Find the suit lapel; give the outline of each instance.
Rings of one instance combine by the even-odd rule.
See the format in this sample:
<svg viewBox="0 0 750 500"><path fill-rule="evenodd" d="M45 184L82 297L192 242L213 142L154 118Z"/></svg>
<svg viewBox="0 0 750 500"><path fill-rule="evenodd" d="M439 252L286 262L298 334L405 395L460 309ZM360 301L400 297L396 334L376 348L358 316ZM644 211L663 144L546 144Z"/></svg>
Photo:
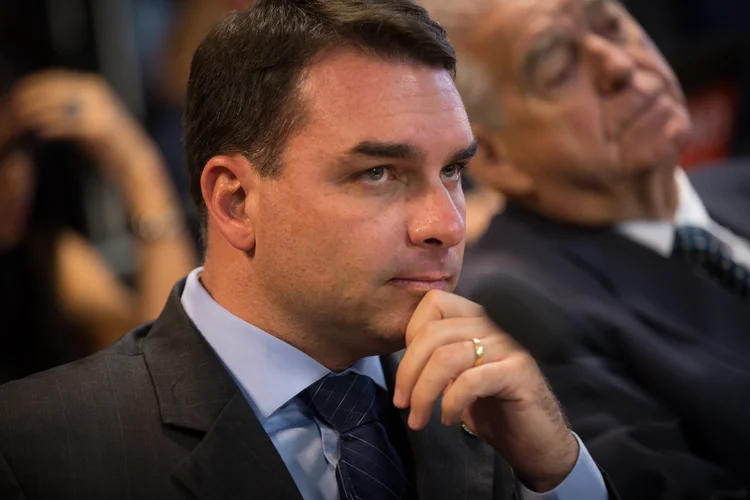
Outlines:
<svg viewBox="0 0 750 500"><path fill-rule="evenodd" d="M201 500L226 500L238 498L293 500L301 499L292 479L274 446L231 377L192 323L179 302L185 282L175 287L162 314L151 329L145 342L144 355L156 392L163 424L192 436L202 436L201 441L173 472L173 476Z"/></svg>
<svg viewBox="0 0 750 500"><path fill-rule="evenodd" d="M254 416L242 394L236 391L204 438L188 457L179 464L172 474L201 500L227 500L241 498L284 500L302 500L290 474L258 420Z"/></svg>
<svg viewBox="0 0 750 500"><path fill-rule="evenodd" d="M686 264L665 258L614 232L601 232L594 235L567 241L563 244L569 259L596 272L602 281L609 282L611 288L619 297L630 311L648 323L656 323L662 326L662 330L678 336L684 340L699 338L704 339L714 337L723 341L730 341L729 345L750 347L750 337L746 333L747 325L750 325L750 307L740 299L692 271Z"/></svg>
<svg viewBox="0 0 750 500"><path fill-rule="evenodd" d="M458 426L447 428L440 423L440 405L436 403L430 422L426 428L417 432L407 430L409 443L414 457L415 481L419 500L439 500L459 498L470 498L474 500L491 500L495 498L510 498L510 496L493 496L493 487L505 488L506 492L512 490L512 484L495 485L496 454L492 448L464 431ZM402 351L393 355L382 357L384 372L389 389L393 392L396 372L403 355ZM407 429L408 410L399 411L402 425Z"/></svg>
<svg viewBox="0 0 750 500"><path fill-rule="evenodd" d="M740 299L692 271L687 264L666 258L621 235L610 229L596 229L582 228L553 222L511 204L503 217L509 217L532 229L533 234L541 236L538 245L557 245L565 259L594 276L632 313L647 323L661 325L661 330L684 340L712 337L719 337L733 345L750 347L750 337L746 333L750 320L750 307Z"/></svg>

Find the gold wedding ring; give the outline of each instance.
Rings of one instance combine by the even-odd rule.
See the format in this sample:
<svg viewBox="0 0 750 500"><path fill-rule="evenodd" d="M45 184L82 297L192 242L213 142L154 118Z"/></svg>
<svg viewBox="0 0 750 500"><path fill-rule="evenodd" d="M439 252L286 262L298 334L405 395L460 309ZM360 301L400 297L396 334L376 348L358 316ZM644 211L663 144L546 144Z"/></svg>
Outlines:
<svg viewBox="0 0 750 500"><path fill-rule="evenodd" d="M484 361L484 347L481 341L477 338L473 338L472 340L475 353L474 367L478 367L482 365Z"/></svg>
<svg viewBox="0 0 750 500"><path fill-rule="evenodd" d="M476 435L465 423L461 422L460 425L461 427L464 431L465 432L471 436L476 437Z"/></svg>

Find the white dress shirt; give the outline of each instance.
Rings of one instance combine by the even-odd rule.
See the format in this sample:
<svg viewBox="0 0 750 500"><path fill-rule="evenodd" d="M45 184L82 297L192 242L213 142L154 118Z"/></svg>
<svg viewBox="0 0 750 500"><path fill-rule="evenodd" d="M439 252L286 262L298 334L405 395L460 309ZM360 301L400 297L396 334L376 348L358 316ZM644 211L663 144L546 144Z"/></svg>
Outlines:
<svg viewBox="0 0 750 500"><path fill-rule="evenodd" d="M682 169L677 169L676 176L678 191L678 207L674 220L639 220L622 223L618 227L619 232L634 241L653 250L666 257L670 257L674 244L674 233L677 226L694 226L707 230L725 244L730 257L738 264L750 268L750 243L712 220L698 194Z"/></svg>
<svg viewBox="0 0 750 500"><path fill-rule="evenodd" d="M339 438L337 433L315 418L309 407L298 399L297 394L330 372L327 368L292 346L240 319L215 302L202 285L199 279L202 268L197 268L188 276L181 300L186 312L232 376L276 448L305 500L340 500L335 471L339 457ZM539 494L518 485L522 500L607 500L606 486L599 470L579 438L580 451L578 460L573 470L562 484L550 492ZM350 370L368 376L386 390L386 384L380 359L376 356L360 359Z"/></svg>

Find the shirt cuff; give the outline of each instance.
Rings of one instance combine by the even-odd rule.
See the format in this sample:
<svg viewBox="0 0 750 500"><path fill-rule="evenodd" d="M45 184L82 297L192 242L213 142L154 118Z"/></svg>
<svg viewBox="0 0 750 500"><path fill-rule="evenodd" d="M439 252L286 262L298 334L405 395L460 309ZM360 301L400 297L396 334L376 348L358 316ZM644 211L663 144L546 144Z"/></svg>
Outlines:
<svg viewBox="0 0 750 500"><path fill-rule="evenodd" d="M608 500L608 494L604 479L601 472L579 437L574 433L575 437L579 444L579 457L574 467L564 481L551 491L543 493L532 492L519 481L516 488L522 500L577 500L584 498L591 500Z"/></svg>

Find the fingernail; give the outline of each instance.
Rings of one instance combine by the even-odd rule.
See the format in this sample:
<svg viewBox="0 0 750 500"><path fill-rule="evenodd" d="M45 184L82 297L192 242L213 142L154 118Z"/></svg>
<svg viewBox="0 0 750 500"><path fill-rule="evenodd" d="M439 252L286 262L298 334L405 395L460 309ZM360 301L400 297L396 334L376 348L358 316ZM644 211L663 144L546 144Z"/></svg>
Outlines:
<svg viewBox="0 0 750 500"><path fill-rule="evenodd" d="M404 396L402 392L398 389L395 389L394 393L394 397L393 401L395 406L402 408L404 407Z"/></svg>
<svg viewBox="0 0 750 500"><path fill-rule="evenodd" d="M409 427L415 430L416 430L418 422L418 420L416 415L413 411L409 413L408 423Z"/></svg>

